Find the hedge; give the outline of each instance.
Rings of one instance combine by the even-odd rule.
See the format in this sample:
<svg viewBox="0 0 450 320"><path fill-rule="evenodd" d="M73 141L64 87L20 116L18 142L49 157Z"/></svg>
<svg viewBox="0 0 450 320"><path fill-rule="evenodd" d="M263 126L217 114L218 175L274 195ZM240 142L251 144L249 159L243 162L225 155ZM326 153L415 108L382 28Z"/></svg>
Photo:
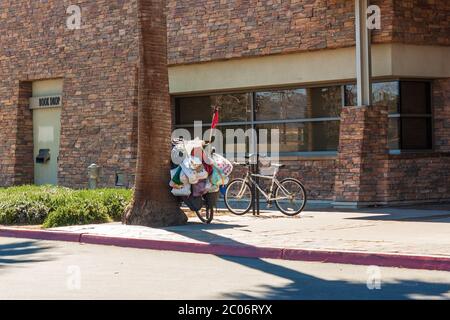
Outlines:
<svg viewBox="0 0 450 320"><path fill-rule="evenodd" d="M5 225L36 225L43 224L45 228L71 225L101 223L112 221L120 221L123 213L127 205L131 202L132 196L132 191L124 189L75 190L63 187L45 186L19 186L21 187L0 188L0 224Z"/></svg>

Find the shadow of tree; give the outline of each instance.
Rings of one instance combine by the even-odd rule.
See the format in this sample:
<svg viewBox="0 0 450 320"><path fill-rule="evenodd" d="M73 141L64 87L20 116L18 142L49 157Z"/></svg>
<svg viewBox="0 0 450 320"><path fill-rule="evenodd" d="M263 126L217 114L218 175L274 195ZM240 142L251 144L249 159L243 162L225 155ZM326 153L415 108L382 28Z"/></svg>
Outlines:
<svg viewBox="0 0 450 320"><path fill-rule="evenodd" d="M348 299L355 300L374 300L410 299L413 297L449 299L450 291L450 283L444 284L410 280L402 280L394 282L388 282L382 281L380 290L369 290L366 283L362 282L361 283L342 280L327 280L323 279L269 262L260 259L256 259L232 257L220 257L227 261L232 262L276 276L291 281L287 285L279 287L268 284L260 287L261 294L255 295L239 292L224 295L229 299L249 299L288 300L294 299L311 300L344 300Z"/></svg>
<svg viewBox="0 0 450 320"><path fill-rule="evenodd" d="M415 280L398 280L390 282L382 282L382 290L369 290L366 282L355 282L343 280L328 280L316 277L309 274L297 271L268 260L230 256L219 256L221 259L288 280L289 284L280 287L268 284L258 288L259 293L252 294L239 292L224 294L225 299L256 299L279 300L324 300L340 300L351 299L364 300L375 299L379 300L408 299L415 297L448 299L450 295L450 272L448 283L437 283ZM233 228L241 226L221 224L211 225L198 224L193 232L188 232L183 228L171 226L170 231L198 241L210 243L225 243L237 246L242 246L247 244L209 232L207 230ZM337 269L340 265L335 265Z"/></svg>
<svg viewBox="0 0 450 320"><path fill-rule="evenodd" d="M42 252L48 250L52 248L51 246L45 246L41 245L38 241L22 241L18 242L13 239L10 243L0 244L0 269L10 265L27 263L48 261L50 259L37 258L29 257Z"/></svg>

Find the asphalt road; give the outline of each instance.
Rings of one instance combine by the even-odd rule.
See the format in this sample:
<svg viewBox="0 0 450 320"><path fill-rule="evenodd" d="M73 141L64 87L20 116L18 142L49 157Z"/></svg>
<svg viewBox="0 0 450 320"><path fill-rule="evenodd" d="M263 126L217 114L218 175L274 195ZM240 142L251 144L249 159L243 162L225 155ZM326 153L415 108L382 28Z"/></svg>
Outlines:
<svg viewBox="0 0 450 320"><path fill-rule="evenodd" d="M450 272L444 272L360 266L261 259L253 259L133 249L60 242L40 241L21 239L0 238L0 299L450 299Z"/></svg>

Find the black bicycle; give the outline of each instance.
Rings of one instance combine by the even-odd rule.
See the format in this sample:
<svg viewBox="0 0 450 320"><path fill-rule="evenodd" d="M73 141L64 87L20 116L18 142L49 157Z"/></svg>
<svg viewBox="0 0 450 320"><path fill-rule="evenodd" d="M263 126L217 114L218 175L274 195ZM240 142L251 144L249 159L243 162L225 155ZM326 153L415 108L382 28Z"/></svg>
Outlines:
<svg viewBox="0 0 450 320"><path fill-rule="evenodd" d="M182 197L182 200L190 210L194 211L198 217L202 222L206 224L210 224L214 217L214 211L217 205L217 200L219 195L218 191L214 193L208 193L200 197L195 197L191 196L187 197Z"/></svg>
<svg viewBox="0 0 450 320"><path fill-rule="evenodd" d="M247 168L244 179L235 179L228 184L225 194L225 204L229 211L237 215L244 215L250 210L253 203L255 195L252 187L255 186L266 200L269 206L274 202L278 209L284 214L290 216L298 215L302 211L306 205L307 199L306 189L301 182L293 178L289 178L279 181L277 177L280 168L284 167L284 165L278 164L270 164L273 171L272 175L250 173L250 160L243 163L235 163L235 165L241 165ZM270 180L270 188L267 193L257 182L254 178Z"/></svg>

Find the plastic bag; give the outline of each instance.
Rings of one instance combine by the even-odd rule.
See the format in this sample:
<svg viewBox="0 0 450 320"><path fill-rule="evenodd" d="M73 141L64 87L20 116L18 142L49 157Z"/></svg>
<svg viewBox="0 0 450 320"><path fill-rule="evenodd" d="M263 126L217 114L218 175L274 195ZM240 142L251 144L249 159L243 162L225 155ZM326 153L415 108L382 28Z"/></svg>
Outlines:
<svg viewBox="0 0 450 320"><path fill-rule="evenodd" d="M174 196L187 196L191 195L191 186L190 184L186 184L182 186L184 187L178 188L173 188L172 191L171 191Z"/></svg>
<svg viewBox="0 0 450 320"><path fill-rule="evenodd" d="M182 169L181 167L177 167L177 168L171 170L171 182L176 185L183 185L183 183L180 178L180 175L182 171Z"/></svg>
<svg viewBox="0 0 450 320"><path fill-rule="evenodd" d="M222 171L226 176L228 176L232 173L233 169L233 166L229 160L222 156L218 154L213 154L212 157L214 161L216 167Z"/></svg>
<svg viewBox="0 0 450 320"><path fill-rule="evenodd" d="M176 164L177 165L181 164L188 155L188 153L184 146L181 144L176 144L172 149L171 153L171 157L172 163Z"/></svg>
<svg viewBox="0 0 450 320"><path fill-rule="evenodd" d="M198 211L202 208L203 204L203 198L201 197L195 197L192 195L191 195L187 197L183 197L183 202L188 206L190 210L194 211Z"/></svg>
<svg viewBox="0 0 450 320"><path fill-rule="evenodd" d="M198 183L192 186L192 194L194 197L198 197L203 195L207 193L206 184L207 186L207 180L200 180Z"/></svg>
<svg viewBox="0 0 450 320"><path fill-rule="evenodd" d="M219 169L216 167L214 167L213 172L211 176L211 183L216 186L220 186L225 185L229 182L229 178Z"/></svg>
<svg viewBox="0 0 450 320"><path fill-rule="evenodd" d="M187 157L183 162L181 165L182 170L185 175L186 175L188 180L190 184L195 184L199 182L199 180L207 179L208 177L208 173L205 169L202 162L199 158L195 157Z"/></svg>

